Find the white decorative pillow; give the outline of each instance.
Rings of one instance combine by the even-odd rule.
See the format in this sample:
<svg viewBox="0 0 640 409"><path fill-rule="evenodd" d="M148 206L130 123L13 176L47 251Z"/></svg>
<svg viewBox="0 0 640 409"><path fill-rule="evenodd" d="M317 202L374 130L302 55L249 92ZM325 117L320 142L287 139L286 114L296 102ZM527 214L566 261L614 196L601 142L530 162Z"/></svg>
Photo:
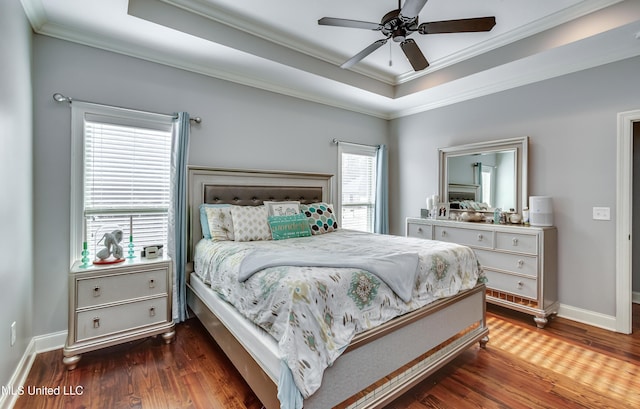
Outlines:
<svg viewBox="0 0 640 409"><path fill-rule="evenodd" d="M234 228L232 219L231 206L225 207L207 207L205 208L211 239L217 241L234 241Z"/></svg>
<svg viewBox="0 0 640 409"><path fill-rule="evenodd" d="M268 216L292 216L300 213L300 201L264 201L264 204L267 209Z"/></svg>
<svg viewBox="0 0 640 409"><path fill-rule="evenodd" d="M267 209L263 206L232 206L231 211L234 231L235 241L246 241L269 240L272 238L267 219Z"/></svg>

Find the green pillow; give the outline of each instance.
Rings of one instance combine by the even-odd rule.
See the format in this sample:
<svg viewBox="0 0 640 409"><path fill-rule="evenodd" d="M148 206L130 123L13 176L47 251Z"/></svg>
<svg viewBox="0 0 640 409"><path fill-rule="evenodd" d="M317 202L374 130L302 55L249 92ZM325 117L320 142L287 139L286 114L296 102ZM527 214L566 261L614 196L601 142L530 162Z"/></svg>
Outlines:
<svg viewBox="0 0 640 409"><path fill-rule="evenodd" d="M277 240L290 238L311 236L311 231L306 215L300 213L300 214L284 216L269 216L268 219L269 226L271 230L273 240Z"/></svg>

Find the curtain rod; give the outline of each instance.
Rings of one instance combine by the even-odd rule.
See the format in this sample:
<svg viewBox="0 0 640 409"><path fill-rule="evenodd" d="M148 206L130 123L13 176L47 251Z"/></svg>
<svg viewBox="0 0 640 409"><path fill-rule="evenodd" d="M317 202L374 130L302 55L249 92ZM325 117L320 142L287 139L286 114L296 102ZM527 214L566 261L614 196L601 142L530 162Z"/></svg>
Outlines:
<svg viewBox="0 0 640 409"><path fill-rule="evenodd" d="M87 103L92 103L92 102L73 99L74 98L64 96L60 93L54 93L53 95L53 99L57 102L67 102L70 104L74 101L82 102ZM190 117L190 121L192 121L198 124L200 124L202 121L201 117L195 116L197 117ZM131 110L131 108L128 108L116 106L111 106L111 107L123 109L127 109ZM178 115L173 115L173 118L176 119ZM167 114L158 113L154 113L157 114L161 115L165 115Z"/></svg>
<svg viewBox="0 0 640 409"><path fill-rule="evenodd" d="M359 146L372 147L378 148L381 146L379 145L370 145L366 144L356 143L345 141L337 140L339 139L335 138L332 141L332 143L337 145L341 143L346 144Z"/></svg>

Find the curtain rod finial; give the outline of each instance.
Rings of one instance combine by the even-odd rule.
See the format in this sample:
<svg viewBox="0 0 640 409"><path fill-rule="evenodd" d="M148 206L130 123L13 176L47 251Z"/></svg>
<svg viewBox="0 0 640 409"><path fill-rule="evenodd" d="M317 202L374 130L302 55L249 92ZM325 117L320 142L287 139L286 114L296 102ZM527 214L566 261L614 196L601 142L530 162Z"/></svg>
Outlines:
<svg viewBox="0 0 640 409"><path fill-rule="evenodd" d="M54 93L53 95L53 99L57 102L64 102L66 101L70 103L71 102L71 98L66 97L63 95L59 93Z"/></svg>
<svg viewBox="0 0 640 409"><path fill-rule="evenodd" d="M339 142L337 138L333 138L332 143L336 144L340 143Z"/></svg>
<svg viewBox="0 0 640 409"><path fill-rule="evenodd" d="M201 117L196 116L196 117L191 118L195 123L200 124L202 121Z"/></svg>

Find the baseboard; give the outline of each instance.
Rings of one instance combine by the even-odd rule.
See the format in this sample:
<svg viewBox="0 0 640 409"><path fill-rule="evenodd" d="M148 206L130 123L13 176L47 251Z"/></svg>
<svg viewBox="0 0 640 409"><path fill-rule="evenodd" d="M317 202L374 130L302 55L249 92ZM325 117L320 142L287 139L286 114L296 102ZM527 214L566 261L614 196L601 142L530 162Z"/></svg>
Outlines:
<svg viewBox="0 0 640 409"><path fill-rule="evenodd" d="M635 303L640 304L640 292L632 292L632 302Z"/></svg>
<svg viewBox="0 0 640 409"><path fill-rule="evenodd" d="M11 409L20 395L22 389L36 356L36 343L34 338L29 343L12 376L6 386L3 386L3 392L0 396L0 409Z"/></svg>
<svg viewBox="0 0 640 409"><path fill-rule="evenodd" d="M48 334L32 338L27 347L12 376L8 384L4 386L3 392L0 396L0 409L12 409L16 401L20 394L37 354L53 350L63 348L67 335L67 331L62 331L56 333Z"/></svg>
<svg viewBox="0 0 640 409"><path fill-rule="evenodd" d="M616 332L616 317L578 308L571 306L561 304L558 312L558 316L564 318L612 331Z"/></svg>
<svg viewBox="0 0 640 409"><path fill-rule="evenodd" d="M36 349L36 353L41 353L63 348L66 340L67 334L67 330L54 333L48 334L40 336L34 338L35 342Z"/></svg>

